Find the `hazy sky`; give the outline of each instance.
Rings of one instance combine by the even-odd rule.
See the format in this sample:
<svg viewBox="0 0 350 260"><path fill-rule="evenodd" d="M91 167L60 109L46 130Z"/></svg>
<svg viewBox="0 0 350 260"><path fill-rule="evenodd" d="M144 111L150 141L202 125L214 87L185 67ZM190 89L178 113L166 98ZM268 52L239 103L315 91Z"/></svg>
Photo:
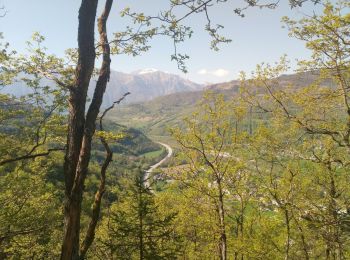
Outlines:
<svg viewBox="0 0 350 260"><path fill-rule="evenodd" d="M221 24L225 25L224 35L232 39L232 43L222 46L219 52L212 51L209 47L210 39L203 29L205 22L204 16L193 16L186 22L194 28L195 34L190 40L180 46L180 52L189 54L191 59L187 62L189 73L183 76L197 82L221 82L237 78L238 72L243 70L248 72L254 69L257 63L277 61L280 56L287 54L291 60L308 57L309 53L304 47L304 43L288 37L288 31L282 28L280 21L282 16L299 17L304 13L311 15L315 8L311 3L299 9L290 9L287 4L288 0L281 0L281 5L275 10L250 9L246 14L246 18L241 18L233 13L234 4L222 4L211 10L212 22L216 24ZM51 53L62 55L65 49L76 46L77 30L77 14L81 0L0 0L7 10L6 16L0 20L0 32L4 33L5 38L18 52L25 51L25 43L30 37L33 32L38 31L46 37L46 45ZM128 72L146 68L154 68L173 73L182 74L177 68L175 62L170 61L170 56L173 52L171 40L164 38L158 38L152 41L152 49L147 53L139 57L117 56L112 58L112 68L119 71ZM168 5L168 0L115 0L108 27L109 33L119 30L125 26L125 19L119 18L119 12L123 7L128 6L137 10L143 10L147 14L156 14ZM321 11L318 6L316 12ZM236 3L240 0L231 1Z"/></svg>

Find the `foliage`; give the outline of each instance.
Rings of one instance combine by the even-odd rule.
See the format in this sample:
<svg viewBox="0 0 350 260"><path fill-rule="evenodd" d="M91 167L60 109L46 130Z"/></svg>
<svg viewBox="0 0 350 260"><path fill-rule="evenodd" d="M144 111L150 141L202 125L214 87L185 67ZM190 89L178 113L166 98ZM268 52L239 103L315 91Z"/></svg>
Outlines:
<svg viewBox="0 0 350 260"><path fill-rule="evenodd" d="M62 216L60 206L59 193L56 187L49 182L45 173L52 167L50 160L38 160L22 165L16 167L12 170L5 173L1 170L0 181L0 187L1 191L0 198L1 207L0 212L0 221L1 225L0 232L0 254L2 259L15 258L56 258L59 252L57 245L61 235L61 220Z"/></svg>
<svg viewBox="0 0 350 260"><path fill-rule="evenodd" d="M97 235L97 254L101 257L124 259L176 259L176 253L177 249L176 244L176 235L173 230L173 221L176 214L162 214L157 205L154 199L154 194L150 192L148 188L144 187L143 178L143 173L140 171L133 174L134 180L130 180L130 177L120 179L120 190L114 190L117 194L118 200L113 203L103 219L102 223Z"/></svg>
<svg viewBox="0 0 350 260"><path fill-rule="evenodd" d="M65 60L49 54L42 45L44 38L36 33L28 44L29 52L25 57L11 50L6 42L0 46L0 82L2 86L21 80L32 91L21 97L0 94L0 205L0 258L57 258L61 250L58 242L62 236L63 189L66 188L66 221L74 218L73 230L66 227L65 234L76 232L78 236L66 240L67 253L73 242L79 246L79 233L91 230L89 243L83 255L76 247L73 255L84 257L86 252L89 258L146 259L344 259L350 258L350 222L349 159L350 142L349 69L349 2L340 0L336 5L325 1L323 14L296 21L287 18L283 19L290 31L290 35L304 41L312 53L310 60L300 62L299 72L316 74L315 80L306 86L284 84L282 74L290 68L285 56L274 67L263 63L248 77L243 73L239 96L235 88L232 100L219 93L207 92L193 113L171 132L181 148L177 155L179 165L166 171L157 190L152 192L144 185L143 172L152 163L149 154L161 155L160 148L140 132L111 123L94 135L105 141L101 146L92 141L104 89L97 86L89 111L85 114L87 84L80 88L78 78L80 66L85 58L82 48L68 51ZM170 1L170 9L154 17L125 8L122 15L141 27L136 31L129 26L125 31L116 33L111 43L105 44L104 32L99 23L102 44L98 46L97 56L93 53L86 78L91 78L94 60L101 54L105 64L99 72L99 80L107 83L110 58L106 45L112 45L111 53L137 55L149 49L148 42L157 35L171 36L176 50L172 58L177 61L180 69L185 70L184 61L189 56L177 53L176 45L192 35L192 29L183 22L192 13L204 14L207 20L205 28L213 39L212 48L217 49L218 44L230 41L219 34L222 25L213 27L208 13L212 4L223 4L228 1L177 1ZM71 125L82 139L76 150L79 167L73 169L72 190L61 174L68 169L56 166L63 161L61 150L66 150L64 137L67 133L67 100L81 109L69 111L80 113L81 122L70 115ZM277 7L275 2L243 1L246 5L234 11L241 16L246 8L256 6L270 8ZM107 174L104 164L103 148L110 157L112 150L118 153ZM102 196L105 192L106 200L102 202L101 221L98 225ZM289 1L294 8L305 1ZM82 103L73 103L74 98L82 98ZM177 16L179 10L185 10L185 16ZM71 164L68 154L64 159ZM110 149L105 140L111 141ZM92 243L93 250L87 250Z"/></svg>

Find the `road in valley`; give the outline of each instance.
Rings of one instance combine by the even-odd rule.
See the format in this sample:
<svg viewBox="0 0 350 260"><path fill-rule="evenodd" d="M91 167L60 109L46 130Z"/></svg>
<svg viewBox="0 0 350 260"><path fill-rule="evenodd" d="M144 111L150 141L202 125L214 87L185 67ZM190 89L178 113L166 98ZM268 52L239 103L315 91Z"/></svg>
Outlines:
<svg viewBox="0 0 350 260"><path fill-rule="evenodd" d="M145 173L143 178L145 187L148 188L150 187L150 176L153 171L161 165L169 158L171 157L173 153L173 149L168 145L164 143L158 142L156 142L166 148L167 152L167 154L162 160L155 164L150 167Z"/></svg>

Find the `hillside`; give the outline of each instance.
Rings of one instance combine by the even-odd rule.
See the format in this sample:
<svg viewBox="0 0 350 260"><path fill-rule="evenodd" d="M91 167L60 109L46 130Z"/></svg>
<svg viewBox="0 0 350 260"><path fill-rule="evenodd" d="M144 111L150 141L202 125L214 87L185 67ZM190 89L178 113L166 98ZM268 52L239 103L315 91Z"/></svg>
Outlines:
<svg viewBox="0 0 350 260"><path fill-rule="evenodd" d="M170 94L156 98L150 101L122 106L117 110L110 112L110 119L116 122L132 127L140 129L146 133L152 135L167 135L167 127L178 125L185 116L190 115L196 105L200 100L205 90L209 90L223 94L228 98L235 96L239 92L240 84L238 80L234 80L228 82L211 85L206 87L204 90ZM295 74L282 75L277 80L282 87L284 86L291 85L297 89L309 85L317 79L317 73L299 73ZM329 85L332 83L326 80L325 85Z"/></svg>
<svg viewBox="0 0 350 260"><path fill-rule="evenodd" d="M129 126L137 128L149 134L156 135L166 135L166 129L167 125L174 125L183 117L191 113L194 106L203 95L203 91L195 91L193 92L189 92L172 94L156 98L151 101L128 105L124 106L120 106L117 110L110 112L109 117L110 120Z"/></svg>
<svg viewBox="0 0 350 260"><path fill-rule="evenodd" d="M177 75L166 73L161 71L148 69L139 71L129 74L113 71L112 71L104 98L103 105L105 106L109 105L114 101L120 98L125 92L130 92L131 94L125 101L128 103L133 103L147 101L157 97L179 92L183 92L199 90L203 88L203 86L184 79ZM90 93L92 90L90 87Z"/></svg>
<svg viewBox="0 0 350 260"><path fill-rule="evenodd" d="M144 154L161 150L163 148L159 144L155 143L139 130L121 125L114 122L109 121L105 123L105 129L114 133L123 133L125 137L117 142L113 143L112 141L109 141L112 151L117 154L122 154L128 156L141 156ZM99 150L104 151L104 149L101 144L97 142Z"/></svg>

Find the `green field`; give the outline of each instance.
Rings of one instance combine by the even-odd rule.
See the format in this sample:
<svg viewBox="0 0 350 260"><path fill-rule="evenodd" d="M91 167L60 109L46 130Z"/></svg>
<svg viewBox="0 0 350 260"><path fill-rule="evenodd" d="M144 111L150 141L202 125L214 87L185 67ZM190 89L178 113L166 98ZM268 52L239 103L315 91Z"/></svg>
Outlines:
<svg viewBox="0 0 350 260"><path fill-rule="evenodd" d="M161 155L164 151L163 147L162 149L158 150L145 153L140 155L141 156L145 157L147 159L153 159L161 156Z"/></svg>

